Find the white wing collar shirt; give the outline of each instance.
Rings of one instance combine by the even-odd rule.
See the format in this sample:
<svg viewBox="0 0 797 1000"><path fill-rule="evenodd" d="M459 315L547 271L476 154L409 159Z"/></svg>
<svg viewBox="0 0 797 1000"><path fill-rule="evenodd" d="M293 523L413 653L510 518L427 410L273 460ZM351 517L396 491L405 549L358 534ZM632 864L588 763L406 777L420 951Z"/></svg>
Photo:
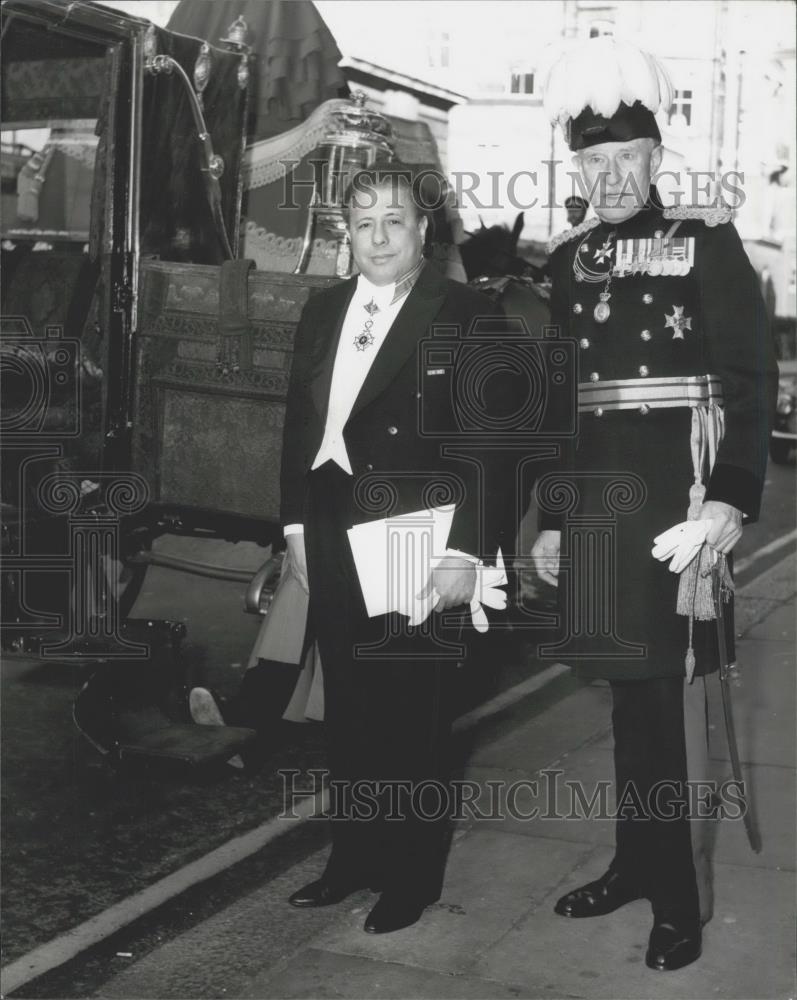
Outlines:
<svg viewBox="0 0 797 1000"><path fill-rule="evenodd" d="M396 284L376 286L360 274L343 323L334 363L324 435L318 452L311 468L315 470L329 460L336 462L349 475L353 474L343 437L343 431L372 365L410 289L396 296Z"/></svg>
<svg viewBox="0 0 797 1000"><path fill-rule="evenodd" d="M349 476L353 474L343 437L343 432L357 398L373 363L400 309L426 263L422 257L417 265L397 282L382 286L375 285L361 274L344 319L334 363L324 436L311 468L316 469L329 460L336 462ZM303 524L288 524L283 529L285 535L303 532Z"/></svg>

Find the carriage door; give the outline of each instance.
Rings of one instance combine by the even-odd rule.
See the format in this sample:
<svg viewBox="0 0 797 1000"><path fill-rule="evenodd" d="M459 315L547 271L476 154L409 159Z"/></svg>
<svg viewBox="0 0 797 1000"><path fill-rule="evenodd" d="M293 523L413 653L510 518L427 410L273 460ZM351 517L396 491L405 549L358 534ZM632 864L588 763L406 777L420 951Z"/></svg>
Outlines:
<svg viewBox="0 0 797 1000"><path fill-rule="evenodd" d="M66 15L62 6L26 0L11 0L2 11L2 207L3 501L24 510L25 518L53 512L41 484L50 473L81 474L82 490L91 492L102 471L120 466L129 433L127 412L136 202L131 137L134 36L128 22L87 6L73 5Z"/></svg>
<svg viewBox="0 0 797 1000"><path fill-rule="evenodd" d="M110 478L126 464L130 432L131 316L135 301L134 262L138 210L133 127L137 117L138 40L143 24L87 4L64 5L46 0L10 0L2 6L2 90L0 108L2 132L2 298L0 302L0 355L2 378L3 623L7 640L22 650L26 631L49 636L65 627L77 584L71 577L70 517L101 508Z"/></svg>

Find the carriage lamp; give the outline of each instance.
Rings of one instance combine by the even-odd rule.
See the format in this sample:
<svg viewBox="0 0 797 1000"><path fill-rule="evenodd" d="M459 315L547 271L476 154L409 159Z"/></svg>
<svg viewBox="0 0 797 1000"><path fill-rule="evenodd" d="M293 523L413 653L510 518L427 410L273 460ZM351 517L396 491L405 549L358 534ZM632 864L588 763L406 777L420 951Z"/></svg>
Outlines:
<svg viewBox="0 0 797 1000"><path fill-rule="evenodd" d="M194 90L196 94L199 107L204 110L203 95L209 81L212 63L211 49L207 43L203 41L196 59L193 71L193 76Z"/></svg>
<svg viewBox="0 0 797 1000"><path fill-rule="evenodd" d="M352 101L330 113L329 124L317 147L319 155L313 159L314 186L301 251L294 273L303 273L307 265L315 229L319 222L329 227L336 235L338 242L336 265L336 276L348 277L351 267L351 253L342 204L344 195L351 178L358 170L372 167L380 158L389 159L392 155L392 131L388 119L380 113L366 108L366 95L359 90L353 94Z"/></svg>
<svg viewBox="0 0 797 1000"><path fill-rule="evenodd" d="M241 53L241 57L237 74L238 85L242 89L246 89L249 81L249 59L251 52L251 48L246 41L249 29L246 21L242 16L238 16L227 29L227 36L220 39L220 42Z"/></svg>

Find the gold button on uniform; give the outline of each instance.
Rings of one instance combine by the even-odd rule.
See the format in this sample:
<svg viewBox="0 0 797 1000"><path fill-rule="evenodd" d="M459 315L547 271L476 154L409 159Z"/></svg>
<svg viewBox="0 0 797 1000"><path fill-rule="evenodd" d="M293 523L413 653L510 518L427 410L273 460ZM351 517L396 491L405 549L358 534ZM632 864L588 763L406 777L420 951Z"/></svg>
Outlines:
<svg viewBox="0 0 797 1000"><path fill-rule="evenodd" d="M662 230L656 230L654 233L654 238L659 239L663 238L664 234Z"/></svg>
<svg viewBox="0 0 797 1000"><path fill-rule="evenodd" d="M579 346L583 349L588 349L590 346L590 342L588 338L582 338L579 342Z"/></svg>
<svg viewBox="0 0 797 1000"><path fill-rule="evenodd" d="M644 293L642 298L643 303L648 305L653 302L653 296L649 293Z"/></svg>
<svg viewBox="0 0 797 1000"><path fill-rule="evenodd" d="M639 375L642 377L647 377L649 374L649 368L645 365L641 365L639 368Z"/></svg>
<svg viewBox="0 0 797 1000"><path fill-rule="evenodd" d="M573 307L573 312L578 315L582 314L583 309L582 305L579 303L575 303Z"/></svg>
<svg viewBox="0 0 797 1000"><path fill-rule="evenodd" d="M389 426L387 429L388 434L392 435L390 436L395 436L398 432L398 428L395 426Z"/></svg>
<svg viewBox="0 0 797 1000"><path fill-rule="evenodd" d="M597 407L594 411L595 416L598 417L602 417L604 411L602 407Z"/></svg>
<svg viewBox="0 0 797 1000"><path fill-rule="evenodd" d="M641 415L647 415L650 410L649 404L643 404L639 407L639 411Z"/></svg>
<svg viewBox="0 0 797 1000"><path fill-rule="evenodd" d="M640 334L640 338L645 342L650 341L652 336L649 330L643 330Z"/></svg>
<svg viewBox="0 0 797 1000"><path fill-rule="evenodd" d="M591 382L596 382L600 380L600 376L598 372L591 372L589 377Z"/></svg>

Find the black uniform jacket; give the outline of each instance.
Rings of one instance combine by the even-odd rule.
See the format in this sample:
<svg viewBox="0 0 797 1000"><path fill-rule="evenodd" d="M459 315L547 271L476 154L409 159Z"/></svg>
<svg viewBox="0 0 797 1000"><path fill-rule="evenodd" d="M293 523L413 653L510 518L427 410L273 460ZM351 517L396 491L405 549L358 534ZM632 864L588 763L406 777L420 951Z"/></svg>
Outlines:
<svg viewBox="0 0 797 1000"><path fill-rule="evenodd" d="M482 294L444 277L428 262L403 304L368 373L343 434L353 473L355 524L454 502L457 506L448 546L480 557L486 550L484 490L500 488L498 484L485 485L484 469L477 462L450 454L461 440L456 388L457 357L464 341L473 336L474 320L497 321L496 307ZM281 476L281 523L304 522L307 476L323 438L331 380L342 324L357 281L353 279L311 297L304 308L298 327L286 409Z"/></svg>
<svg viewBox="0 0 797 1000"><path fill-rule="evenodd" d="M618 252L644 261L679 220L660 208L654 188L649 206L620 225L581 226L568 234L552 253L552 322L578 342L580 384L711 374L722 379L725 429L704 499L723 501L741 510L749 522L759 515L777 373L765 309L758 282L727 211L686 210L673 235L679 241L677 253L689 264L663 268L637 267L611 277L611 282L588 279L616 265ZM678 578L650 555L654 536L686 518L694 478L690 445L691 411L686 406L672 409L594 410L579 413L577 445L566 450L561 469L573 476L579 498L570 515L612 520L612 556L602 579L593 579L578 609L563 607L565 631L570 634L560 654L588 673L616 679L683 674L688 620L675 614ZM714 624L696 624L695 647L698 674L716 668ZM563 550L564 576L560 577L560 603L567 601L569 574L578 574L576 553ZM610 315L603 324L593 315L601 293L609 292ZM578 533L571 518L570 540L563 534L563 545L578 545ZM542 515L542 527L562 527L560 518ZM590 626L586 606L597 601Z"/></svg>

